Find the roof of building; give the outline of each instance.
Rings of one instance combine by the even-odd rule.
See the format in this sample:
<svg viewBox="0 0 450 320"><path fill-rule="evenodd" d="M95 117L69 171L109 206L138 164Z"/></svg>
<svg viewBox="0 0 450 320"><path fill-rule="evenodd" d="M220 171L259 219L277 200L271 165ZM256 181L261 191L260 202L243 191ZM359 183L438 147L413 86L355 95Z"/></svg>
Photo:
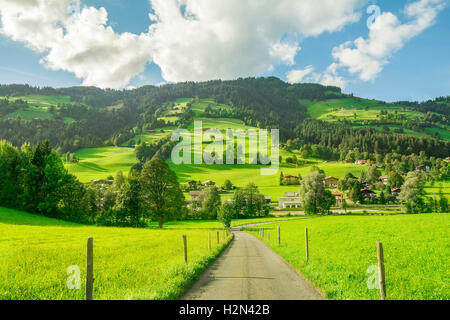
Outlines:
<svg viewBox="0 0 450 320"><path fill-rule="evenodd" d="M299 195L299 193L297 192L285 192L285 197L298 197Z"/></svg>

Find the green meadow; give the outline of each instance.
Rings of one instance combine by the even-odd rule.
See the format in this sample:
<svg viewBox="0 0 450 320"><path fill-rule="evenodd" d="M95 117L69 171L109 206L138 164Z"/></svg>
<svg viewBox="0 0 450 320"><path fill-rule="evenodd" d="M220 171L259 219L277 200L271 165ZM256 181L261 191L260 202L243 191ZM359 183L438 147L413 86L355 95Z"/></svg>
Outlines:
<svg viewBox="0 0 450 320"><path fill-rule="evenodd" d="M224 240L220 234L220 244L212 240L212 250L208 251L208 232L214 232L216 225L211 225L206 228L181 228L151 229L106 228L79 225L42 217L0 207L0 273L2 277L0 283L0 300L13 300L84 299L84 284L86 257L86 241L88 237L94 237L94 299L176 299L201 273L218 255L230 240L230 237ZM72 275L66 272L69 266L79 266L81 273L81 290L68 290L67 285L68 278ZM188 263L184 263L184 254L181 235L186 235L188 244Z"/></svg>
<svg viewBox="0 0 450 320"><path fill-rule="evenodd" d="M10 97L9 100L16 100L20 99L28 102L29 107L25 109L21 109L7 115L7 117L19 118L19 117L23 120L30 121L34 119L54 119L53 115L51 114L49 110L51 106L57 107L58 104L68 104L72 103L69 96L55 96L33 95L28 95L26 96L14 97ZM70 118L66 118L65 122L71 122L74 120ZM7 98L5 97L0 97L0 99Z"/></svg>
<svg viewBox="0 0 450 320"><path fill-rule="evenodd" d="M71 174L75 174L81 182L89 182L96 179L105 179L110 176L115 176L116 171L121 171L126 175L127 175L131 166L137 162L133 148L105 147L100 148L90 148L82 149L74 153L80 161L76 163L65 164L65 166Z"/></svg>
<svg viewBox="0 0 450 320"><path fill-rule="evenodd" d="M376 120L382 109L390 112L396 112L404 115L408 118L419 115L420 113L406 110L402 107L396 105L384 104L379 101L359 98L346 98L344 99L332 99L323 101L315 102L304 100L301 101L307 108L311 117L323 120L332 121L347 118L350 120Z"/></svg>
<svg viewBox="0 0 450 320"><path fill-rule="evenodd" d="M331 99L317 102L308 100L301 100L300 102L307 107L308 113L311 117L322 120L332 122L346 119L358 127L362 125L384 131L384 127L388 127L391 131L401 128L400 124L395 125L391 124L376 126L370 125L368 126L363 123L367 120L380 120L380 112L385 111L399 115L403 115L408 119L413 119L422 115L420 112L410 110L402 106L380 102L376 100L363 99L354 97L356 98L335 99ZM403 128L404 133L410 135L418 137L425 137L434 136L437 131L443 140L450 140L450 131L448 127L446 128L427 128L424 132L420 132Z"/></svg>
<svg viewBox="0 0 450 320"><path fill-rule="evenodd" d="M368 273L369 267L377 265L376 241L382 241L384 250L387 300L446 300L450 299L449 276L449 240L450 214L422 214L420 215L368 216L333 216L305 219L264 226L265 232L264 242L315 285L323 291L328 299L356 299L379 300L379 293L378 289L369 289L367 282L374 273ZM309 229L309 263L305 257L305 228ZM281 246L276 243L277 226L281 229ZM257 237L257 232L250 230L248 231ZM271 241L266 240L269 232Z"/></svg>

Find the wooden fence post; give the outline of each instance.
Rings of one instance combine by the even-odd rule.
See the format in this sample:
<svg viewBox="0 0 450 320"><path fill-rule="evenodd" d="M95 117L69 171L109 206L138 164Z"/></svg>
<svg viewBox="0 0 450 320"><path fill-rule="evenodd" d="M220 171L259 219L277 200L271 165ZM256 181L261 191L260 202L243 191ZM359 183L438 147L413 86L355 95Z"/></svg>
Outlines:
<svg viewBox="0 0 450 320"><path fill-rule="evenodd" d="M264 228L262 228L262 237L264 240Z"/></svg>
<svg viewBox="0 0 450 320"><path fill-rule="evenodd" d="M224 241L225 239L225 228L223 228L223 230L222 237Z"/></svg>
<svg viewBox="0 0 450 320"><path fill-rule="evenodd" d="M183 240L184 254L184 258L186 263L188 262L187 251L187 239L186 235L184 235L182 236Z"/></svg>
<svg viewBox="0 0 450 320"><path fill-rule="evenodd" d="M211 232L209 232L208 237L208 249L211 250Z"/></svg>
<svg viewBox="0 0 450 320"><path fill-rule="evenodd" d="M305 246L306 258L306 262L310 261L309 260L309 249L308 232L308 228L305 228Z"/></svg>
<svg viewBox="0 0 450 320"><path fill-rule="evenodd" d="M218 232L217 230L217 242L219 245L220 241L219 230Z"/></svg>
<svg viewBox="0 0 450 320"><path fill-rule="evenodd" d="M93 274L93 238L91 237L90 236L87 240L86 271L86 300L93 300L93 283L94 279Z"/></svg>
<svg viewBox="0 0 450 320"><path fill-rule="evenodd" d="M278 245L280 246L281 241L280 236L280 229L279 225L277 229L278 233Z"/></svg>
<svg viewBox="0 0 450 320"><path fill-rule="evenodd" d="M385 300L386 296L385 275L384 257L383 248L382 242L378 242L376 243L377 247L377 257L378 261L379 277L380 297L381 300Z"/></svg>
<svg viewBox="0 0 450 320"><path fill-rule="evenodd" d="M268 241L270 241L270 231L267 232L268 237Z"/></svg>

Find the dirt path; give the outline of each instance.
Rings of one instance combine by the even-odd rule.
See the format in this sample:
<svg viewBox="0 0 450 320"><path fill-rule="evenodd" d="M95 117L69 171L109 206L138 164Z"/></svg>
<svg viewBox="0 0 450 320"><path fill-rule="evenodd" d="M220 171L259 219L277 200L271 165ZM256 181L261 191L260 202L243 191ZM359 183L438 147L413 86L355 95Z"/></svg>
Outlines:
<svg viewBox="0 0 450 320"><path fill-rule="evenodd" d="M322 295L279 256L255 237L238 229L234 229L235 238L228 248L205 272L189 291L180 298L183 300L312 300L325 299Z"/></svg>

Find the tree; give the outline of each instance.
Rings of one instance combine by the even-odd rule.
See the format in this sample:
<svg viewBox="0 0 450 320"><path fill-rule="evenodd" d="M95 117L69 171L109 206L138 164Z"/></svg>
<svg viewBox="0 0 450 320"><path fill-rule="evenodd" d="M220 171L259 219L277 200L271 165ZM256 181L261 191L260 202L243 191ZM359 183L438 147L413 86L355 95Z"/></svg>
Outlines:
<svg viewBox="0 0 450 320"><path fill-rule="evenodd" d="M449 211L449 207L448 200L445 195L444 195L442 191L442 186L439 190L439 206L440 212L445 213L446 213Z"/></svg>
<svg viewBox="0 0 450 320"><path fill-rule="evenodd" d="M369 166L364 172L364 175L363 174L362 177L364 176L364 179L363 181L368 183L372 185L378 182L381 175L381 173L377 168L376 166L372 165L373 166Z"/></svg>
<svg viewBox="0 0 450 320"><path fill-rule="evenodd" d="M0 141L0 205L7 207L14 207L19 205L19 200L18 195L22 192L21 187L19 182L20 172L20 168L21 156L18 150L9 143L5 141Z"/></svg>
<svg viewBox="0 0 450 320"><path fill-rule="evenodd" d="M234 196L233 203L234 208L236 215L242 214L243 215L249 217L266 215L266 211L264 205L264 196L258 192L258 187L253 183L249 183L246 187L240 190L236 191Z"/></svg>
<svg viewBox="0 0 450 320"><path fill-rule="evenodd" d="M323 213L328 212L331 206L335 201L334 197L330 191L325 189L325 183L324 181L325 177L323 174L316 171L313 171L304 177L301 183L300 192L301 201L305 211L308 214L312 214ZM331 202L331 197L333 197L333 202Z"/></svg>
<svg viewBox="0 0 450 320"><path fill-rule="evenodd" d="M116 188L120 188L126 181L126 179L123 174L123 172L119 170L120 171L117 171L114 179L114 183Z"/></svg>
<svg viewBox="0 0 450 320"><path fill-rule="evenodd" d="M393 188L399 188L403 185L404 181L404 180L401 174L400 175L397 171L393 170L388 173L388 182L392 189Z"/></svg>
<svg viewBox="0 0 450 320"><path fill-rule="evenodd" d="M223 185L223 189L227 190L229 190L227 191L232 190L233 186L233 185L231 181L227 179L227 181L226 179Z"/></svg>
<svg viewBox="0 0 450 320"><path fill-rule="evenodd" d="M185 209L185 199L178 182L176 174L169 167L167 163L156 157L152 160L147 162L143 167L139 180L141 184L144 198L151 217L157 220L160 228L162 227L167 218L181 214Z"/></svg>
<svg viewBox="0 0 450 320"><path fill-rule="evenodd" d="M121 225L127 225L131 226L138 227L142 226L141 222L141 218L143 218L144 214L142 203L143 198L141 186L138 180L134 178L130 178L126 183L123 183L117 195L116 204L117 215Z"/></svg>
<svg viewBox="0 0 450 320"><path fill-rule="evenodd" d="M224 227L226 228L230 228L231 226L231 222L234 216L235 212L233 207L230 203L226 202L221 207L218 213L218 220L223 223Z"/></svg>
<svg viewBox="0 0 450 320"><path fill-rule="evenodd" d="M221 204L221 199L218 187L213 186L205 188L199 199L202 207L202 217L206 219L217 219L218 212L220 208Z"/></svg>
<svg viewBox="0 0 450 320"><path fill-rule="evenodd" d="M352 182L351 189L349 193L349 196L353 203L362 203L363 201L363 195L361 191L361 183L357 180L353 180Z"/></svg>
<svg viewBox="0 0 450 320"><path fill-rule="evenodd" d="M384 192L382 191L380 194L380 200L379 198L380 204L384 204L382 205L386 204L386 200Z"/></svg>
<svg viewBox="0 0 450 320"><path fill-rule="evenodd" d="M417 172L409 172L401 189L400 195L400 199L406 203L406 208L408 213L421 213L424 208L424 202L423 195L425 194L424 189L424 182L425 180L422 174Z"/></svg>

